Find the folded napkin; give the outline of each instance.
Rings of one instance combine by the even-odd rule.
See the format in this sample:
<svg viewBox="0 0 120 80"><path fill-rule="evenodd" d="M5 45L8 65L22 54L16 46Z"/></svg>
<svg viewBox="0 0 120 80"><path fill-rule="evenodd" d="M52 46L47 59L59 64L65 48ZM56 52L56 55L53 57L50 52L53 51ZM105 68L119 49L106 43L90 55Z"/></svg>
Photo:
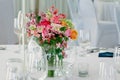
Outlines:
<svg viewBox="0 0 120 80"><path fill-rule="evenodd" d="M98 56L99 57L113 57L113 52L100 52Z"/></svg>

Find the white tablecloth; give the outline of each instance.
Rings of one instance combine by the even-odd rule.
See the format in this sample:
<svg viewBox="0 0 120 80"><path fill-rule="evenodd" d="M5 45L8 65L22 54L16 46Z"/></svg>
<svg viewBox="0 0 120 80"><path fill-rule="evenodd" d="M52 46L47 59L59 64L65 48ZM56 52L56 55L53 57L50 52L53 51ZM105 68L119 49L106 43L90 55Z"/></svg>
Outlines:
<svg viewBox="0 0 120 80"><path fill-rule="evenodd" d="M98 53L92 53L86 57L81 57L75 58L78 56L74 55L76 56L73 56L73 62L74 60L73 64L74 62L73 66L74 64L73 73L73 78L72 76L71 80L98 80L99 74L99 62L102 61L109 63L108 62L111 64L113 64L113 58L98 58ZM19 48L15 45L0 45L1 46L6 47L6 50L0 50L0 80L5 80L6 74L6 61L10 58L14 58L18 57L19 58L23 58L23 54L15 53L15 51ZM83 78L77 77L77 68L75 67L79 61L87 61L85 62L89 63L89 76L87 78ZM120 78L120 74L117 74L117 80L119 80ZM47 78L46 80L53 80L51 77L51 79ZM57 80L59 79L54 79ZM62 78L61 80L63 80Z"/></svg>

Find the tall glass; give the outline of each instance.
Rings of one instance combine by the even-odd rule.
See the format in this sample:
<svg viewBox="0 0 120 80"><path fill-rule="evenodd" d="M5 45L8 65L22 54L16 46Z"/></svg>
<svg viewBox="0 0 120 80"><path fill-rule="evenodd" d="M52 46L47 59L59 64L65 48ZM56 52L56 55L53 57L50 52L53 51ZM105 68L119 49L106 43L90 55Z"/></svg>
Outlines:
<svg viewBox="0 0 120 80"><path fill-rule="evenodd" d="M87 54L87 50L90 49L90 34L89 30L79 30L79 32L78 43L80 47L78 48L81 48L81 53L84 53L82 55L80 54L82 56L86 55Z"/></svg>
<svg viewBox="0 0 120 80"><path fill-rule="evenodd" d="M16 17L14 20L14 33L17 35L18 39L18 51L17 49L16 53L20 53L20 48L21 40L22 34L21 36L22 30L22 29L18 24L18 19Z"/></svg>

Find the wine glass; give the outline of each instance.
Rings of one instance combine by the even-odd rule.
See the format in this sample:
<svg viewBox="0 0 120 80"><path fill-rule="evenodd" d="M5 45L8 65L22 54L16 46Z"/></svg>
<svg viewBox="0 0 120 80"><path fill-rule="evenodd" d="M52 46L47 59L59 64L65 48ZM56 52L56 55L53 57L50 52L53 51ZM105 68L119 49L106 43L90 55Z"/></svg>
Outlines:
<svg viewBox="0 0 120 80"><path fill-rule="evenodd" d="M81 53L80 56L85 56L87 52L88 49L90 49L90 34L89 30L79 30L79 35L78 40L79 48L78 46L79 49L78 50L81 50L82 55ZM82 49L80 49L80 48L81 48ZM83 55L83 53L84 53L84 54Z"/></svg>
<svg viewBox="0 0 120 80"><path fill-rule="evenodd" d="M21 32L22 34L22 29L18 24L18 19L16 17L14 20L14 33L17 35L18 39L18 48L20 49L21 39L21 35L22 37ZM17 49L16 53L19 53L20 50L18 50Z"/></svg>
<svg viewBox="0 0 120 80"><path fill-rule="evenodd" d="M12 59L8 59L6 66L7 64L6 68L7 66L7 71L6 80L23 80L23 61L21 59L17 58L10 58Z"/></svg>

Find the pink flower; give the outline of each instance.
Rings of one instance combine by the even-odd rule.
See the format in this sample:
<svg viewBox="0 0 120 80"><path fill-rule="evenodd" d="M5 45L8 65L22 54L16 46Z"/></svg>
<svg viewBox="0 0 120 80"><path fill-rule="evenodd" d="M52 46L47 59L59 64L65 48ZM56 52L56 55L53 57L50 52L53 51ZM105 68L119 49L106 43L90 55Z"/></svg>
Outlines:
<svg viewBox="0 0 120 80"><path fill-rule="evenodd" d="M34 19L33 18L30 22L31 25L35 25L36 24L36 20Z"/></svg>
<svg viewBox="0 0 120 80"><path fill-rule="evenodd" d="M45 19L46 18L46 14L43 12L39 14L41 17L41 19Z"/></svg>
<svg viewBox="0 0 120 80"><path fill-rule="evenodd" d="M27 31L27 35L28 37L32 36L30 31Z"/></svg>
<svg viewBox="0 0 120 80"><path fill-rule="evenodd" d="M45 29L43 29L42 33L42 37L45 38L48 33L49 32Z"/></svg>
<svg viewBox="0 0 120 80"><path fill-rule="evenodd" d="M67 47L67 42L65 41L62 42L62 47L65 48Z"/></svg>
<svg viewBox="0 0 120 80"><path fill-rule="evenodd" d="M69 37L71 33L71 30L69 29L68 28L65 32L65 36Z"/></svg>
<svg viewBox="0 0 120 80"><path fill-rule="evenodd" d="M37 30L31 30L31 34L32 34L37 37L38 37L39 39L40 35Z"/></svg>
<svg viewBox="0 0 120 80"><path fill-rule="evenodd" d="M59 16L53 16L51 19L52 22L58 24L60 24L60 20Z"/></svg>
<svg viewBox="0 0 120 80"><path fill-rule="evenodd" d="M61 18L66 18L66 15L64 14L59 14L58 16Z"/></svg>
<svg viewBox="0 0 120 80"><path fill-rule="evenodd" d="M64 58L67 58L67 56L63 50L62 53L62 54Z"/></svg>
<svg viewBox="0 0 120 80"><path fill-rule="evenodd" d="M45 28L48 30L49 30L53 27L51 25L47 25Z"/></svg>
<svg viewBox="0 0 120 80"><path fill-rule="evenodd" d="M37 33L33 35L36 36L38 39L40 36L41 35Z"/></svg>

